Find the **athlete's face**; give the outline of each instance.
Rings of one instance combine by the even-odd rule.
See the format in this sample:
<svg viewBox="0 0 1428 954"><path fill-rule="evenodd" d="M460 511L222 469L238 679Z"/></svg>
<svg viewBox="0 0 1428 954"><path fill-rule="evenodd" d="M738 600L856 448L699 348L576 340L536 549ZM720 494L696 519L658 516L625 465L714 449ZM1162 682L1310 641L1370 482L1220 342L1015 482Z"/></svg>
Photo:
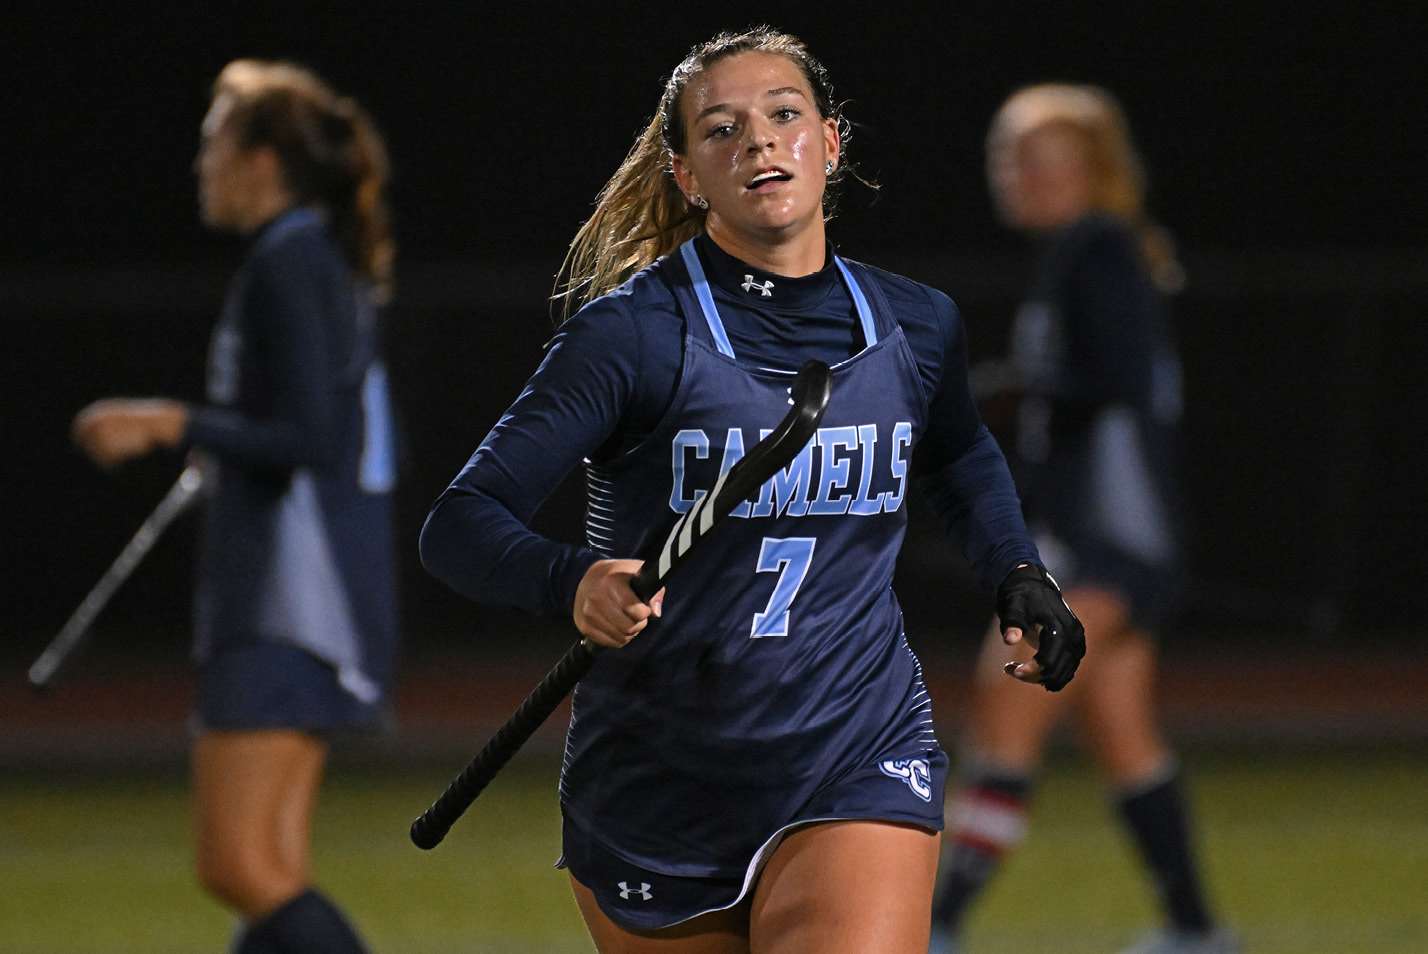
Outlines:
<svg viewBox="0 0 1428 954"><path fill-rule="evenodd" d="M988 173L991 190L999 212L1010 225L1031 231L1045 231L1068 224L1089 210L1091 185L1087 145L1079 132L1064 125L1044 124L1023 132L1012 132L993 141L988 152Z"/></svg>
<svg viewBox="0 0 1428 954"><path fill-rule="evenodd" d="M199 203L203 221L211 227L245 231L261 223L274 185L272 179L274 158L269 148L242 149L230 119L233 106L232 98L222 95L215 99L202 123L200 148L194 163L199 185Z"/></svg>
<svg viewBox="0 0 1428 954"><path fill-rule="evenodd" d="M677 182L686 196L700 195L710 203L705 228L716 239L723 235L735 239L734 245L781 243L805 233L822 245L822 200L830 161L837 164L840 146L836 120L821 118L808 81L795 63L782 55L748 52L720 60L689 83L680 103L687 139L684 154L673 157Z"/></svg>

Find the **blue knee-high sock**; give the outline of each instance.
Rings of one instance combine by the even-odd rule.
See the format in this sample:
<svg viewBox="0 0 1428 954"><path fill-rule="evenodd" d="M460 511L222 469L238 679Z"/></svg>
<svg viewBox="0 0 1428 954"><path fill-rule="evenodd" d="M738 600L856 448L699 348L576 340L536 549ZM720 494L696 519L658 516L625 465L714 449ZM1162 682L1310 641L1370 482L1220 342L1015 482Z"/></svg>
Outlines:
<svg viewBox="0 0 1428 954"><path fill-rule="evenodd" d="M307 890L259 921L248 924L236 939L234 954L367 954L368 950L340 910L317 890Z"/></svg>
<svg viewBox="0 0 1428 954"><path fill-rule="evenodd" d="M1187 809L1178 768L1173 764L1149 786L1122 793L1117 800L1117 807L1153 877L1158 894L1169 920L1175 927L1188 932L1205 932L1212 927L1212 919L1203 895L1194 854Z"/></svg>

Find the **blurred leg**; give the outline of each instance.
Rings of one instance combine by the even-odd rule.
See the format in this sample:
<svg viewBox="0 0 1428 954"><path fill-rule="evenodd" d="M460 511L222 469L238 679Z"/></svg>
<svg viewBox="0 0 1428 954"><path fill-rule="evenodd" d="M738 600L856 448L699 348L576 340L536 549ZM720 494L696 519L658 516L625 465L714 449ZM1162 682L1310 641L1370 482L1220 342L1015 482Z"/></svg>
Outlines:
<svg viewBox="0 0 1428 954"><path fill-rule="evenodd" d="M309 888L308 829L327 751L326 742L301 732L283 731L207 732L195 741L192 761L194 826L197 869L202 886L249 920L261 919Z"/></svg>
<svg viewBox="0 0 1428 954"><path fill-rule="evenodd" d="M974 693L956 787L947 806L947 827L933 910L933 926L942 949L950 949L961 931L969 909L996 872L1005 856L1021 842L1027 827L1028 802L1050 732L1067 712L1076 712L1088 703L1108 646L1125 627L1126 611L1123 603L1101 589L1068 589L1065 597L1086 628L1088 653L1071 684L1056 694L1013 679L1002 670L1005 662L1028 660L1034 651L1025 643L1007 648L995 624L986 638L975 670Z"/></svg>
<svg viewBox="0 0 1428 954"><path fill-rule="evenodd" d="M1064 714L1073 695L1079 692L1083 670L1091 663L1092 651L1088 625L1088 656L1069 686L1058 693L1050 693L1039 686L1020 682L1003 672L1004 663L1011 661L1021 662L1031 658L1033 650L1025 643L1010 648L1003 643L999 629L994 625L986 636L974 672L973 695L964 736L964 747L979 761L1007 771L1032 774L1040 767L1046 738Z"/></svg>
<svg viewBox="0 0 1428 954"><path fill-rule="evenodd" d="M1021 842L1027 829L1027 805L1035 775L1013 771L1000 771L979 763L964 760L957 770L957 789L945 808L946 824L932 912L933 944L931 950L937 954L954 951L969 907L996 872L1001 860Z"/></svg>
<svg viewBox="0 0 1428 954"><path fill-rule="evenodd" d="M366 947L341 911L310 885L309 860L310 824L327 755L327 744L317 737L294 731L207 732L196 741L193 753L194 818L198 872L202 886L242 915L247 922L235 940L235 954L364 954Z"/></svg>
<svg viewBox="0 0 1428 954"><path fill-rule="evenodd" d="M1179 769L1159 727L1155 697L1156 647L1152 637L1128 624L1109 634L1099 647L1096 667L1088 673L1076 714L1080 739L1112 788L1116 808L1148 870L1173 932L1190 937L1206 936L1212 925L1199 877L1188 810ZM1116 597L1103 593L1092 596L1110 604Z"/></svg>
<svg viewBox="0 0 1428 954"><path fill-rule="evenodd" d="M1171 755L1159 729L1155 700L1155 644L1145 633L1127 623L1121 600L1105 591L1075 592L1071 595L1079 598L1072 608L1088 607L1093 618L1122 619L1122 625L1104 630L1096 641L1094 666L1087 660L1073 682L1082 682L1074 713L1080 742L1095 761L1103 776L1118 788L1137 786L1161 772Z"/></svg>

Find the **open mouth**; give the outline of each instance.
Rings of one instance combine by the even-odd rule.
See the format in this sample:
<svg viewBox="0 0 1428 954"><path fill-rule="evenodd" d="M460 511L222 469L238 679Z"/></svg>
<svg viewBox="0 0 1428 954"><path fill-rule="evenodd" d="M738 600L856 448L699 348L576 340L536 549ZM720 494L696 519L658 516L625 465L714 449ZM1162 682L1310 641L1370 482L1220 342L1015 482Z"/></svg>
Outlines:
<svg viewBox="0 0 1428 954"><path fill-rule="evenodd" d="M772 182L782 182L791 180L791 175L779 169L771 169L757 173L746 185L746 189L753 190Z"/></svg>

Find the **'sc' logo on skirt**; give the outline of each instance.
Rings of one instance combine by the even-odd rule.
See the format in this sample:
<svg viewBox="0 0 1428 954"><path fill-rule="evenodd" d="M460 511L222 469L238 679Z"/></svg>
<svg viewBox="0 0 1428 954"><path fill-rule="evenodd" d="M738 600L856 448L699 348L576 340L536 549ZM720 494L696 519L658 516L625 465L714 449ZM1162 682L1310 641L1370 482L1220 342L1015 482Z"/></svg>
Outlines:
<svg viewBox="0 0 1428 954"><path fill-rule="evenodd" d="M878 766L885 775L903 780L918 797L927 802L931 801L932 794L930 768L928 761L920 759L883 760Z"/></svg>

